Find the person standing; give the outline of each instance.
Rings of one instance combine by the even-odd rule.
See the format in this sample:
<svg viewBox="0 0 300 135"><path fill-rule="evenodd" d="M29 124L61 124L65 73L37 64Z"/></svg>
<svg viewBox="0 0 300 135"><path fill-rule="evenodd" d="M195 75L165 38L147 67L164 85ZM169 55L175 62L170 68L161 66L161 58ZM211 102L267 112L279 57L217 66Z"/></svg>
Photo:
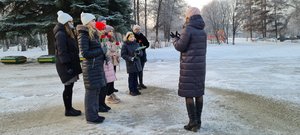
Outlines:
<svg viewBox="0 0 300 135"><path fill-rule="evenodd" d="M136 96L141 94L137 88L138 83L137 81L137 77L139 72L143 70L142 69L140 58L143 55L141 50L137 50L139 47L138 43L135 42L135 38L133 33L131 32L127 32L126 36L124 38L124 43L121 50L121 56L126 62L126 66L127 72L129 75L128 80L128 84L130 93L129 94L133 96Z"/></svg>
<svg viewBox="0 0 300 135"><path fill-rule="evenodd" d="M133 32L136 39L136 41L141 47L144 46L147 48L142 49L143 55L140 60L141 61L142 71L141 70L138 74L138 78L139 82L138 87L140 89L144 89L148 88L144 85L143 80L143 71L145 64L147 61L146 50L149 46L149 43L146 37L140 32L141 28L139 25L134 25L133 28Z"/></svg>
<svg viewBox="0 0 300 135"><path fill-rule="evenodd" d="M102 47L107 49L104 50L107 50L106 56L108 59L108 63L107 61L104 65L104 69L107 81L107 95L108 97L106 98L108 103L115 104L119 103L122 100L116 96L115 92L119 92L118 91L114 86L114 82L116 79L115 73L116 74L114 66L118 64L119 62L119 54L117 51L117 47L115 44L115 40L113 35L113 31L114 29L112 26L106 25L105 31L103 35L99 36L101 37Z"/></svg>
<svg viewBox="0 0 300 135"><path fill-rule="evenodd" d="M206 62L207 42L207 35L204 30L205 24L200 14L200 10L196 7L192 7L187 10L186 15L186 23L185 27L182 32L180 36L176 31L176 34L171 33L171 35L175 49L181 53L180 58L180 75L179 82L178 95L185 98L186 102L186 106L189 118L189 123L183 127L184 129L196 132L200 129L201 125L201 116L203 105L203 98L205 87Z"/></svg>
<svg viewBox="0 0 300 135"><path fill-rule="evenodd" d="M81 19L82 25L77 25L77 30L79 34L78 37L78 43L80 47L81 53L85 59L82 63L84 85L86 90L85 93L85 114L87 122L96 123L102 123L105 118L98 115L99 107L99 98L100 92L105 92L106 81L103 66L105 58L105 53L103 52L99 38L98 32L95 27L95 19L96 19L94 15L89 13L85 13L81 12Z"/></svg>
<svg viewBox="0 0 300 135"><path fill-rule="evenodd" d="M62 11L58 11L57 13L58 17L58 19L57 17L58 22L54 28L53 30L55 37L55 49L56 63L56 67L57 71L62 83L64 84L63 98L65 109L65 116L77 116L81 115L81 111L77 110L72 107L72 100L73 88L74 84L79 78L79 74L82 73L79 56L79 51L77 42L76 37L74 31L73 19L69 14L65 13Z"/></svg>

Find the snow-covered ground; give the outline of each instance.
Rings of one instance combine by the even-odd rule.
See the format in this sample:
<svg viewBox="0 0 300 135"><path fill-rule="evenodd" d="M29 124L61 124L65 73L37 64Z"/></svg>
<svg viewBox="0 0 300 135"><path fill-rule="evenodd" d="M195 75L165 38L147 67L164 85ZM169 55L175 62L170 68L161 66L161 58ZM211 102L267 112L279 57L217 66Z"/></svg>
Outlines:
<svg viewBox="0 0 300 135"><path fill-rule="evenodd" d="M64 117L63 112L62 94L63 86L60 82L55 69L55 64L48 64L30 63L18 65L8 65L0 64L0 134L181 134L194 134L183 129L183 125L187 123L188 119L183 98L177 96L177 88L179 73L179 53L172 47L157 49L147 49L148 59L144 72L145 82L150 88L141 91L141 96L133 97L128 95L126 67L123 61L117 73L116 88L120 90L117 94L122 100L121 104L111 105L112 109L109 113L98 113L106 117L104 124L94 125L86 124L84 115L74 118ZM245 42L245 39L237 39L237 45L208 45L207 58L206 93L203 114L203 123L200 134L214 135L223 134L247 134L251 135L262 134L299 134L300 116L300 64L300 44L291 43L259 42ZM84 90L82 78L74 85L74 106L84 111L83 104ZM31 59L47 53L36 50L21 53ZM0 52L0 58L4 56L21 54L15 51Z"/></svg>

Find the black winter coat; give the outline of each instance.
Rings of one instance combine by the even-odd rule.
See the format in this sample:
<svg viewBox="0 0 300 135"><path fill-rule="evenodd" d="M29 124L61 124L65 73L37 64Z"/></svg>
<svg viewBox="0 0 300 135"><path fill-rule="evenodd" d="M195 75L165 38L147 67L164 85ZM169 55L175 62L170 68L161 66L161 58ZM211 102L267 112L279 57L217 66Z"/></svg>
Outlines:
<svg viewBox="0 0 300 135"><path fill-rule="evenodd" d="M204 95L205 84L206 64L206 56L207 40L207 36L204 30L205 24L201 16L200 15L196 15L191 17L190 16L190 21L186 25L181 34L180 39L176 39L174 43L175 49L181 52L180 61L180 69L179 88L178 92L179 96L186 97L198 97Z"/></svg>
<svg viewBox="0 0 300 135"><path fill-rule="evenodd" d="M55 48L56 64L56 68L59 76L63 84L64 83L65 83L82 72L81 66L80 63L79 52L78 45L76 39L73 38L68 35L65 29L63 24L59 23L54 27L53 31L55 36Z"/></svg>
<svg viewBox="0 0 300 135"><path fill-rule="evenodd" d="M127 73L131 73L138 72L142 71L142 68L140 58L141 57L143 56L143 52L141 51L139 51L137 56L135 57L134 61L131 61L131 60L135 55L135 50L139 47L140 47L138 43L134 42L125 41L122 47L121 52L121 56L126 62Z"/></svg>
<svg viewBox="0 0 300 135"><path fill-rule="evenodd" d="M85 88L88 90L93 90L100 89L106 85L106 81L103 67L105 56L101 47L100 41L99 40L99 36L95 33L94 37L96 37L94 39L90 39L88 31L88 28L82 25L78 25L77 27L78 35L78 43L80 47L80 50L82 55L85 59L82 64L83 73L83 77Z"/></svg>
<svg viewBox="0 0 300 135"><path fill-rule="evenodd" d="M148 48L149 47L149 43L146 37L141 33L137 34L133 32L136 39L136 42L139 43L140 46L146 46L145 50L144 48L143 50L142 48L143 54L143 56L141 58L141 62L146 62L147 61L146 50L147 47Z"/></svg>

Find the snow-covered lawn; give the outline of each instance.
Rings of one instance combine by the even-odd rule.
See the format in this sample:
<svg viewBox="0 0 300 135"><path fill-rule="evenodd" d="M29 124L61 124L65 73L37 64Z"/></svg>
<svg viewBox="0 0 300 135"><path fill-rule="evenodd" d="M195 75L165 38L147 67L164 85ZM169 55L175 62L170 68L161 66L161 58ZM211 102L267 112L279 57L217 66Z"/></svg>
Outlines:
<svg viewBox="0 0 300 135"><path fill-rule="evenodd" d="M74 118L64 117L64 112L62 98L63 87L57 75L54 64L29 63L18 65L8 65L0 64L0 134L126 134L194 134L184 130L182 126L188 122L184 99L177 96L177 88L179 73L179 53L172 47L157 49L147 49L148 59L144 73L145 83L149 88L141 91L143 95L135 97L128 96L127 77L125 65L123 61L117 72L116 88L120 90L117 94L122 100L121 104L111 105L112 109L109 113L98 113L106 117L103 124L96 125L86 124L84 115ZM207 58L206 93L203 113L201 134L271 134L299 134L300 114L300 52L300 44L290 43L261 42L251 43L247 42L243 39L238 39L237 45L208 45ZM83 110L84 87L82 78L74 85L74 106ZM0 58L8 55L24 55L31 59L48 53L42 51L32 50L27 52L20 53L15 51L0 52Z"/></svg>

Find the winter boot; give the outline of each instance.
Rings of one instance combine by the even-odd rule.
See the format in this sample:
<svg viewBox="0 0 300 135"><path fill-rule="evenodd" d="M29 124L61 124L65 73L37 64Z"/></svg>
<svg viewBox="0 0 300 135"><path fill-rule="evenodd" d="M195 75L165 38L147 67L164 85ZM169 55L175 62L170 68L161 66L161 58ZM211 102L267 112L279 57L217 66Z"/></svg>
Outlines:
<svg viewBox="0 0 300 135"><path fill-rule="evenodd" d="M77 110L73 108L69 109L71 110L66 110L65 112L65 116L77 116L81 115L81 111L79 110Z"/></svg>
<svg viewBox="0 0 300 135"><path fill-rule="evenodd" d="M143 83L139 85L142 89L147 89L147 88Z"/></svg>
<svg viewBox="0 0 300 135"><path fill-rule="evenodd" d="M111 104L118 104L120 101L121 100L114 95L116 94L112 94L106 98L106 101Z"/></svg>
<svg viewBox="0 0 300 135"><path fill-rule="evenodd" d="M120 98L119 98L113 93L111 96L116 100L121 101Z"/></svg>
<svg viewBox="0 0 300 135"><path fill-rule="evenodd" d="M196 97L196 112L197 120L196 118L198 125L198 129L202 128L201 127L201 118L203 106L203 96L199 97Z"/></svg>
<svg viewBox="0 0 300 135"><path fill-rule="evenodd" d="M108 108L104 107L103 105L99 105L99 109L98 112L108 112L109 111Z"/></svg>
<svg viewBox="0 0 300 135"><path fill-rule="evenodd" d="M197 132L198 128L198 123L196 119L197 119L196 114L195 108L196 110L195 104L193 98L186 98L186 105L189 118L189 122L188 124L184 126L184 130L185 129L189 131L192 131Z"/></svg>
<svg viewBox="0 0 300 135"><path fill-rule="evenodd" d="M105 117L99 116L96 120L90 121L86 121L90 124L97 124L102 123L105 119Z"/></svg>

